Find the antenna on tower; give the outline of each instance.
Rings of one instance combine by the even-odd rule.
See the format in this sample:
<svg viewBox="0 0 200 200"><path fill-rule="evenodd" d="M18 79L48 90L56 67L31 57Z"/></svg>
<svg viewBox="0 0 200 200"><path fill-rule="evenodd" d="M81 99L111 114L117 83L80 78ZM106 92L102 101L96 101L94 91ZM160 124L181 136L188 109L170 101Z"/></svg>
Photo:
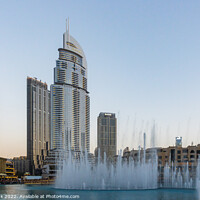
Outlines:
<svg viewBox="0 0 200 200"><path fill-rule="evenodd" d="M70 42L70 33L69 30L70 32L69 23L69 16L68 18L68 42Z"/></svg>
<svg viewBox="0 0 200 200"><path fill-rule="evenodd" d="M63 35L63 48L66 48L68 36L68 26L67 17L66 19L66 31Z"/></svg>
<svg viewBox="0 0 200 200"><path fill-rule="evenodd" d="M66 33L65 40L67 45L68 45L67 42L70 42L70 38L69 27L69 18L70 17L66 18Z"/></svg>
<svg viewBox="0 0 200 200"><path fill-rule="evenodd" d="M67 17L66 20L66 33L68 33L68 26Z"/></svg>

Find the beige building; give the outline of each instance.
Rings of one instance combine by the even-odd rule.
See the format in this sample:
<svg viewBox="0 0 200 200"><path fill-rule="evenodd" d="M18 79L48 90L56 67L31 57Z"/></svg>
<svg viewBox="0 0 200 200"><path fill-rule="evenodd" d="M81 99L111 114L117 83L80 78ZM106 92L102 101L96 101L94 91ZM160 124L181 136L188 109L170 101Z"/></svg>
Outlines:
<svg viewBox="0 0 200 200"><path fill-rule="evenodd" d="M163 179L164 169L166 167L174 168L178 171L179 170L184 173L184 169L188 168L191 177L195 178L196 168L198 163L198 159L200 154L200 144L199 144L195 146L191 146L183 147L180 145L174 146L170 146L166 148L160 148L162 147L154 148L149 148L145 150L146 156L145 154L146 161L150 160L153 156L156 157L157 155L158 167L159 174L159 178L162 182ZM144 159L144 151L142 148L139 152L139 150L133 150L135 149L130 150L128 149L130 148L126 147L123 152L123 160L128 162L131 157L134 161L143 161Z"/></svg>
<svg viewBox="0 0 200 200"><path fill-rule="evenodd" d="M0 174L5 174L6 172L6 159L1 157L0 158Z"/></svg>
<svg viewBox="0 0 200 200"><path fill-rule="evenodd" d="M146 160L150 159L152 155L152 152L156 152L157 154L158 161L158 165L164 166L167 164L172 165L180 166L184 165L188 163L189 166L196 166L198 161L198 159L200 152L200 144L199 144L195 146L189 146L185 147L179 146L170 146L166 148L156 147L158 148L150 148L146 149ZM140 153L140 160L142 160L144 156L144 152L142 148L139 154L139 151L137 150L132 149L131 152L128 147L126 147L123 152L123 157L124 159L128 159L131 156L134 160L138 160L139 159L138 157Z"/></svg>

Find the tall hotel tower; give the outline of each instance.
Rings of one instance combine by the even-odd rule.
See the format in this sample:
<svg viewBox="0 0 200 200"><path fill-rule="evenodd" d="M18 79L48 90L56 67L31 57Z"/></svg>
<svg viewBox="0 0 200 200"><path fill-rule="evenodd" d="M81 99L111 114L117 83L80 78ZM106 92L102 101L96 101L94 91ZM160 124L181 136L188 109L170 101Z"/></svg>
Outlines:
<svg viewBox="0 0 200 200"><path fill-rule="evenodd" d="M44 160L48 150L50 149L50 113L50 92L47 87L47 84L37 80L38 79L34 78L27 77L27 158L29 162L29 172L32 174L37 174L41 172Z"/></svg>
<svg viewBox="0 0 200 200"><path fill-rule="evenodd" d="M114 113L105 113L101 112L98 117L97 120L97 147L100 151L100 155L102 159L104 157L104 153L106 153L107 157L111 157L111 158L116 155L117 143L117 120Z"/></svg>
<svg viewBox="0 0 200 200"><path fill-rule="evenodd" d="M68 27L66 25L66 31L63 35L63 48L58 49L59 53L59 57L56 62L56 66L54 69L54 84L51 85L51 121L52 119L51 128L51 148L54 149L54 148L68 150L72 150L76 152L87 150L88 153L90 150L90 100L87 89L87 67L86 58L82 49L78 42L69 34L69 24Z"/></svg>

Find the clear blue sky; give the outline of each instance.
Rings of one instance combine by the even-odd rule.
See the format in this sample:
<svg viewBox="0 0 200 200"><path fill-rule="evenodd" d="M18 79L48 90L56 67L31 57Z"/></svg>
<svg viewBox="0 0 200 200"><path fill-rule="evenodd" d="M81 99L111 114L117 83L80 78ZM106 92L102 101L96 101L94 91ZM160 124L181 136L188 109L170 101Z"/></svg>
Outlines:
<svg viewBox="0 0 200 200"><path fill-rule="evenodd" d="M193 141L195 145L200 142L200 37L200 1L159 1L148 1L134 0L118 1L114 0L106 1L89 0L85 1L51 0L18 1L0 0L0 75L1 92L0 101L0 156L10 157L26 154L26 76L36 77L49 85L53 82L53 69L55 65L55 61L58 57L58 48L62 47L62 35L65 30L65 18L70 17L70 33L81 45L86 55L88 64L88 88L91 99L91 153L96 146L96 124L98 113L104 111L116 113L118 120L118 149L126 147L135 148L142 143L142 132L147 131L147 144L150 145L151 130L154 120L156 125L156 136L155 140L156 146L166 146L173 145L175 136L183 136L184 147Z"/></svg>

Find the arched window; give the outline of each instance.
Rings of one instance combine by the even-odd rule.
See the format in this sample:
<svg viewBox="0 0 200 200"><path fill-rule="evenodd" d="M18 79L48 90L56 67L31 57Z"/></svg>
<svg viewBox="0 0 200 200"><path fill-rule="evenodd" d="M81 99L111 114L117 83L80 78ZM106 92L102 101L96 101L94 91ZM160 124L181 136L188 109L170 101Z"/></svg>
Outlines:
<svg viewBox="0 0 200 200"><path fill-rule="evenodd" d="M195 151L193 150L191 150L190 153L195 153Z"/></svg>

